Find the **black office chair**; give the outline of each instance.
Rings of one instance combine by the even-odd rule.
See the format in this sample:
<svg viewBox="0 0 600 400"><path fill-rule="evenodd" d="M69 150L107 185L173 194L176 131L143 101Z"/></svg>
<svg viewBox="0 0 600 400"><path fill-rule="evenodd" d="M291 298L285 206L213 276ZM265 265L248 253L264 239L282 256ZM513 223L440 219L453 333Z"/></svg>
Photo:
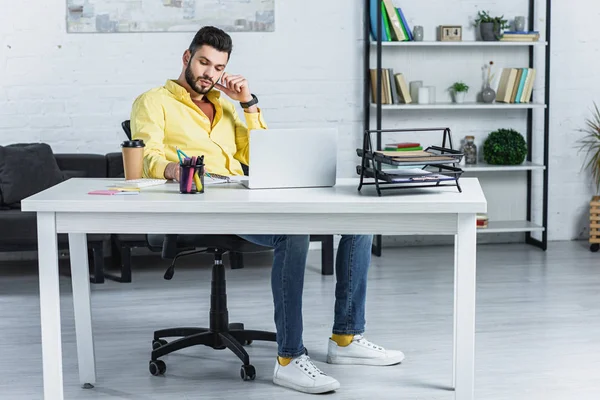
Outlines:
<svg viewBox="0 0 600 400"><path fill-rule="evenodd" d="M130 120L126 120L121 123L122 128L124 131L129 140L133 139L132 138L131 130L130 125Z"/></svg>
<svg viewBox="0 0 600 400"><path fill-rule="evenodd" d="M249 356L243 346L251 344L255 340L276 342L276 334L272 332L245 329L243 323L229 323L227 305L225 271L222 261L222 255L230 251L235 251L239 253L259 252L271 249L251 243L235 235L148 235L149 244L155 246L162 245L162 257L166 259L172 259L171 266L167 269L164 278L170 280L173 276L176 261L179 257L202 252L213 254L214 258L214 263L212 271L211 298L208 328L193 328L187 327L171 328L155 331L152 346L151 360L149 364L150 373L155 376L164 374L166 370L166 363L159 358L172 352L195 345L203 345L219 350L227 348L240 358L243 363L240 372L242 380L254 380L256 375L255 369L250 363ZM180 337L170 343L163 339L168 337ZM205 250L195 250L199 247L205 247Z"/></svg>

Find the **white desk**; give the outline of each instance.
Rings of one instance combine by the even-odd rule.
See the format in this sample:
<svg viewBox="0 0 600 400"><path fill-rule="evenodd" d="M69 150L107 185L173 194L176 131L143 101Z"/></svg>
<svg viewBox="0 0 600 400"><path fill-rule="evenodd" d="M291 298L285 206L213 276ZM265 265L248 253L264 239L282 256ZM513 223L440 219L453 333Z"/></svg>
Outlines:
<svg viewBox="0 0 600 400"><path fill-rule="evenodd" d="M63 400L63 383L57 239L57 233L69 233L69 240L80 384L96 384L96 375L92 327L86 233L179 233L180 227L185 227L185 233L210 234L378 234L395 235L440 234L455 235L454 368L453 381L456 399L471 400L474 394L474 354L476 255L476 213L486 212L487 204L477 178L461 179L462 194L454 187L401 190L378 197L368 187L357 193L358 180L341 180L332 188L265 190L247 190L236 184L207 187L206 194L180 195L176 183L145 189L138 196L94 196L86 194L92 190L105 188L113 179L72 179L22 201L22 211L37 211L44 395L47 400Z"/></svg>

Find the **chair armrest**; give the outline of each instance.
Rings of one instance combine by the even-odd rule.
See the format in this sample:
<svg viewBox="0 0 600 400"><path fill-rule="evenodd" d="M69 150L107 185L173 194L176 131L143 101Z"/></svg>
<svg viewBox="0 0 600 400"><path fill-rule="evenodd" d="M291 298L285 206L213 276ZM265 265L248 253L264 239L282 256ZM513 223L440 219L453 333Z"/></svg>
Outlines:
<svg viewBox="0 0 600 400"><path fill-rule="evenodd" d="M107 169L106 176L110 178L120 177L124 177L124 169L123 164L122 153L118 152L114 152L106 154L107 165Z"/></svg>

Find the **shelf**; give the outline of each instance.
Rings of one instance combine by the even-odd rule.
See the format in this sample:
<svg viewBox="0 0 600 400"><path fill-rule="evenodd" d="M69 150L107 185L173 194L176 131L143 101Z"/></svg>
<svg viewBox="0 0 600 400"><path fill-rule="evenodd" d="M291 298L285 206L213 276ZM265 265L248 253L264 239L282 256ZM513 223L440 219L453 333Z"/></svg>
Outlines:
<svg viewBox="0 0 600 400"><path fill-rule="evenodd" d="M543 41L519 42L489 41L467 41L453 42L431 41L406 41L402 42L396 41L390 42L382 42L382 47L429 47L433 46L458 47L515 47L542 46L546 46L547 42ZM377 41L371 41L372 46L377 46Z"/></svg>
<svg viewBox="0 0 600 400"><path fill-rule="evenodd" d="M458 166L466 173L471 172L484 172L507 171L516 171L539 170L545 170L545 165L537 164L527 161L522 164L518 165L492 165L485 163L480 163L473 165L462 165Z"/></svg>
<svg viewBox="0 0 600 400"><path fill-rule="evenodd" d="M532 103L479 103L475 102L455 103L446 103L438 102L440 103L428 104L382 104L382 110L440 110L445 109L449 110L454 109L505 109L503 110L512 109L541 109L546 108L546 104ZM371 103L371 108L377 108L376 104Z"/></svg>
<svg viewBox="0 0 600 400"><path fill-rule="evenodd" d="M502 233L519 232L523 232L544 231L543 227L528 221L488 221L488 228L478 228L477 231L479 233Z"/></svg>

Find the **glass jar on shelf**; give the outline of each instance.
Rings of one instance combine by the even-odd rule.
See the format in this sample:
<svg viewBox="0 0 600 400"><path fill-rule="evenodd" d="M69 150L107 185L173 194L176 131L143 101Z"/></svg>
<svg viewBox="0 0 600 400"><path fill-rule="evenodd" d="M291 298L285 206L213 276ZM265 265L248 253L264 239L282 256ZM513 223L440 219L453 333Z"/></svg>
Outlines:
<svg viewBox="0 0 600 400"><path fill-rule="evenodd" d="M470 165L477 164L477 147L474 142L474 136L465 136L465 143L463 146L464 161L466 165Z"/></svg>

